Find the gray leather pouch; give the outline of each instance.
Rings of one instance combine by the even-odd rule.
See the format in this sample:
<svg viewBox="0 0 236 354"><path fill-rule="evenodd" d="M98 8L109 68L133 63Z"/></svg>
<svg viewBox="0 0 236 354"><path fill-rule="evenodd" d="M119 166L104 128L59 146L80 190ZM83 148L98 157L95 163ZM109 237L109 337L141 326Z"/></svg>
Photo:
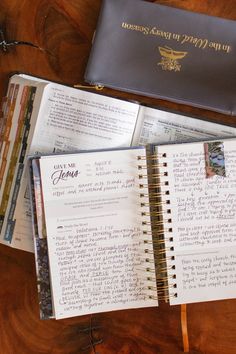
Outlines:
<svg viewBox="0 0 236 354"><path fill-rule="evenodd" d="M95 36L84 79L91 84L97 84L116 89L169 100L234 115L236 111L236 22L159 5L140 0L104 0L102 6Z"/></svg>

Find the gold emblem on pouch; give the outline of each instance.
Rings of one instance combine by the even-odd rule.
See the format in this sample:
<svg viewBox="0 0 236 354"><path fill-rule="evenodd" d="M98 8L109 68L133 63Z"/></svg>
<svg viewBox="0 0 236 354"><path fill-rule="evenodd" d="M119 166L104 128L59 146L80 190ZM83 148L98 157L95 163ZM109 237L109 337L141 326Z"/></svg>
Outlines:
<svg viewBox="0 0 236 354"><path fill-rule="evenodd" d="M171 71L174 70L175 72L181 70L181 65L179 62L179 60L183 59L188 53L189 52L177 51L176 51L171 48L167 46L163 47L158 47L159 51L161 55L161 62L160 62L157 64L162 66L162 70L167 70Z"/></svg>

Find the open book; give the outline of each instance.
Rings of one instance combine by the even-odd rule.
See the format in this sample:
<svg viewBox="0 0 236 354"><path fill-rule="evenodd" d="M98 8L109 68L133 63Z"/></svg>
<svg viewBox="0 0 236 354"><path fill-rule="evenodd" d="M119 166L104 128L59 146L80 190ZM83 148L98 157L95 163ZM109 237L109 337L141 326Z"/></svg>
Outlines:
<svg viewBox="0 0 236 354"><path fill-rule="evenodd" d="M58 319L68 317L105 311L151 306L157 306L159 299L169 301L170 305L231 298L235 297L236 273L236 176L235 172L236 160L236 139L220 141L154 146L152 154L144 147L116 150L35 157L30 160L31 171L33 219L36 261L39 289L41 314L42 318L54 316Z"/></svg>
<svg viewBox="0 0 236 354"><path fill-rule="evenodd" d="M80 90L39 79L28 75L21 74L12 76L9 82L7 94L2 107L2 116L0 120L0 241L13 247L33 252L33 247L30 208L25 161L28 154L45 153L119 147L127 147L133 145L144 145L155 142L162 143L213 138L219 136L232 136L236 134L235 128L225 126L143 106L139 104Z"/></svg>

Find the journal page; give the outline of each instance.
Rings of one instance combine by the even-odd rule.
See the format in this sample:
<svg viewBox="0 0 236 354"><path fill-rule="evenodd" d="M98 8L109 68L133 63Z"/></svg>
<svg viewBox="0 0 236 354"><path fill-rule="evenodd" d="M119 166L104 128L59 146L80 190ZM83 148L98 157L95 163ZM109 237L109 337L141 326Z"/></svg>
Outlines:
<svg viewBox="0 0 236 354"><path fill-rule="evenodd" d="M171 212L168 218L164 218L164 227L166 243L166 255L169 283L176 284L174 296L170 296L170 304L176 304L225 299L235 297L236 281L236 140L228 139L221 141L163 146L157 147L159 162L166 164L160 169L169 175L164 177L169 183L162 187L162 191L167 190L169 194L163 196L163 202L166 201Z"/></svg>
<svg viewBox="0 0 236 354"><path fill-rule="evenodd" d="M145 156L145 148L72 154L44 157L40 158L41 177L45 215L53 299L56 319L99 312L140 307L157 306L155 281L148 280L146 254L150 250L149 258L153 258L153 250L149 214L147 181L143 181L144 185L142 191L147 197L140 199L140 183L138 165L138 156ZM145 245L143 233L144 229L149 231L145 239L150 241Z"/></svg>

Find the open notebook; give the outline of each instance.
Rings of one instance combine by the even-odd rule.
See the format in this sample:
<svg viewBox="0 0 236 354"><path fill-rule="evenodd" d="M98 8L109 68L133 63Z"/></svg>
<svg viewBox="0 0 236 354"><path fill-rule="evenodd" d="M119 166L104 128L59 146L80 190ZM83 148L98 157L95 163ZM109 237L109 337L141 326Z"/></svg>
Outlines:
<svg viewBox="0 0 236 354"><path fill-rule="evenodd" d="M152 306L158 306L158 300L167 300L171 305L231 298L235 297L236 273L236 224L235 220L236 206L236 139L171 145L154 146L151 153L144 147L116 150L88 152L83 153L36 157L30 159L31 183L34 233L41 313L42 318L53 317L62 318L92 313L122 309Z"/></svg>

